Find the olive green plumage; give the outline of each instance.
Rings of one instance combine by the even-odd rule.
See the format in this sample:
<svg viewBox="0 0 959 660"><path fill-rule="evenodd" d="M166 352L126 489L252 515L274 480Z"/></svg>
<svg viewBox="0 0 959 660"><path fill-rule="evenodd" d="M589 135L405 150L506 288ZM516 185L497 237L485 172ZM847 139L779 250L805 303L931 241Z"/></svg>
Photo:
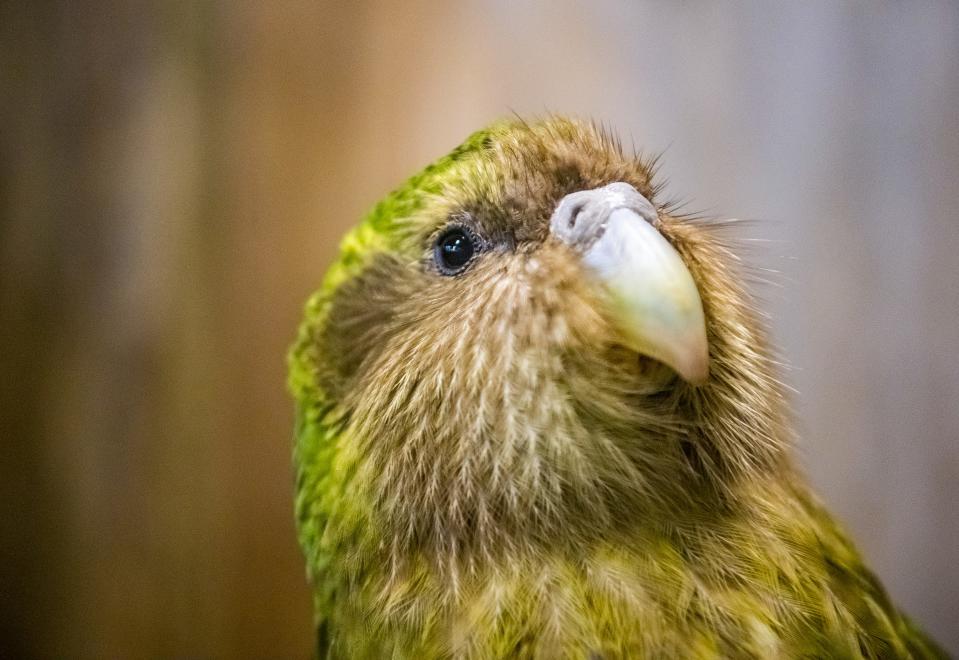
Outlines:
<svg viewBox="0 0 959 660"><path fill-rule="evenodd" d="M296 516L314 592L318 655L333 658L538 658L745 657L926 658L944 655L896 609L848 539L816 501L790 462L788 414L758 316L740 282L743 275L718 223L677 216L656 198L650 162L625 152L609 134L593 125L552 117L535 123L508 120L477 133L388 196L344 240L340 257L311 301L290 358L290 385L296 399ZM658 206L662 233L682 256L700 291L709 341L710 377L704 385L689 386L663 365L627 350L577 258L548 236L550 212L565 194L625 181ZM465 271L451 277L436 270L432 245L450 223L469 226L484 246Z"/></svg>

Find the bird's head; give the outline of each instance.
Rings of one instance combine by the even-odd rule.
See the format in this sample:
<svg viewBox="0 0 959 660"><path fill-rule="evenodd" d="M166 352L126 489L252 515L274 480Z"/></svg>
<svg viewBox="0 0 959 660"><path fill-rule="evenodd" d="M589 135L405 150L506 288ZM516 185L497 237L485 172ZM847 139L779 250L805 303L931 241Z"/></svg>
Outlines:
<svg viewBox="0 0 959 660"><path fill-rule="evenodd" d="M478 133L383 200L344 241L341 255L307 309L307 317L292 355L292 386L305 424L322 417L337 430L333 442L349 473L349 491L391 543L456 549L471 546L491 547L523 538L545 542L612 530L624 520L671 518L734 496L736 483L779 462L783 437L780 395L761 330L739 277L736 260L713 223L675 216L658 199L650 162L627 152L607 132L591 124L552 117L536 123L505 121ZM301 464L315 454L300 449Z"/></svg>

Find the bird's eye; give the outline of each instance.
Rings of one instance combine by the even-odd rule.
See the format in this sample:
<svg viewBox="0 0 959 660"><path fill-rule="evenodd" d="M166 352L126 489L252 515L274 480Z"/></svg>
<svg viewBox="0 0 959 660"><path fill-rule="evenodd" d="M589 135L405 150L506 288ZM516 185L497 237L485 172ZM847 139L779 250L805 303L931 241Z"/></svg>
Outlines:
<svg viewBox="0 0 959 660"><path fill-rule="evenodd" d="M456 275L463 271L472 259L476 251L476 247L474 239L468 231L459 227L453 227L441 234L436 242L434 250L434 259L440 272L445 275Z"/></svg>

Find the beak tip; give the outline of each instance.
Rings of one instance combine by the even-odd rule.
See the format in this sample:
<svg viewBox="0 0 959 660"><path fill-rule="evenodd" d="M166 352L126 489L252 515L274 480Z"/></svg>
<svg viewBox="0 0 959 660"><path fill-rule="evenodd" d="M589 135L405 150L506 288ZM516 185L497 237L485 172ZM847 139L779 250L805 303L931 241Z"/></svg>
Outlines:
<svg viewBox="0 0 959 660"><path fill-rule="evenodd" d="M707 347L704 344L700 350L678 354L675 361L671 364L667 363L672 367L681 378L691 385L696 386L700 386L704 384L708 381L710 372L710 367Z"/></svg>
<svg viewBox="0 0 959 660"><path fill-rule="evenodd" d="M704 362L700 365L696 365L684 374L679 374L690 384L694 386L702 386L709 380L709 369L708 362Z"/></svg>

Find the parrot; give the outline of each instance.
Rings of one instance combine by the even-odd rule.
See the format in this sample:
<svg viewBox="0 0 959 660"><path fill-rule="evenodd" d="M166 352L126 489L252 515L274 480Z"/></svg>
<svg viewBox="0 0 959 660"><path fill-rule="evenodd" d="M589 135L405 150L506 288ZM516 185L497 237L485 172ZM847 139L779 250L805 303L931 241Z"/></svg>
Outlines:
<svg viewBox="0 0 959 660"><path fill-rule="evenodd" d="M577 658L939 658L947 654L897 607L841 527L815 496L792 455L796 435L777 356L728 221L686 214L663 197L655 158L625 147L608 126L593 121L550 115L500 120L474 134L385 197L342 241L339 254L305 307L304 318L288 355L289 387L295 401L295 519L312 592L317 658Z"/></svg>

